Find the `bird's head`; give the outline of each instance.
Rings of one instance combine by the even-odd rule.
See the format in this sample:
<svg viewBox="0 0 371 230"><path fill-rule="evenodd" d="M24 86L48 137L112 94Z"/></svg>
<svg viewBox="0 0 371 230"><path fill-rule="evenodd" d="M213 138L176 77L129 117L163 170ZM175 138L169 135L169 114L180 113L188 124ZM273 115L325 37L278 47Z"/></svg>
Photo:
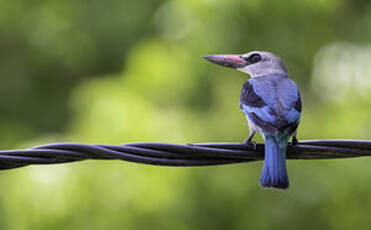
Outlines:
<svg viewBox="0 0 371 230"><path fill-rule="evenodd" d="M251 77L255 77L264 76L271 74L287 74L287 70L285 66L279 57L269 52L265 51L253 51L248 53L239 55L219 55L205 56L205 60L206 59L211 62L227 67L233 68L245 73L249 74Z"/></svg>

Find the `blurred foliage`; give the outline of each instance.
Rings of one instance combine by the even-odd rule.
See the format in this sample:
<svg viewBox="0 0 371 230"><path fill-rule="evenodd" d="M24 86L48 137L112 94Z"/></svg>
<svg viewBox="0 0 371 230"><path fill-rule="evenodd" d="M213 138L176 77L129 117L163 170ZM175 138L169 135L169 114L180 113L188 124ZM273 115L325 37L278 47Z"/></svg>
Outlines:
<svg viewBox="0 0 371 230"><path fill-rule="evenodd" d="M242 53L257 49L268 50L281 55L302 92L304 108L302 123L299 128L299 139L344 138L371 139L370 109L371 103L371 2L363 0L244 1L238 0L134 0L86 1L80 0L50 1L0 0L0 75L3 80L0 86L0 142L3 148L21 148L49 142L66 141L115 144L130 142L152 141L178 143L227 141L240 142L249 134L244 117L239 108L240 88L248 76L233 70L213 65L202 59L203 55L225 53ZM112 161L81 162L72 164L52 166L34 166L0 173L0 229L20 230L25 229L271 229L368 229L370 222L368 215L371 204L369 193L371 189L370 158L329 161L289 161L288 167L292 187L287 191L262 190L258 184L262 162L226 166L183 168L159 167Z"/></svg>

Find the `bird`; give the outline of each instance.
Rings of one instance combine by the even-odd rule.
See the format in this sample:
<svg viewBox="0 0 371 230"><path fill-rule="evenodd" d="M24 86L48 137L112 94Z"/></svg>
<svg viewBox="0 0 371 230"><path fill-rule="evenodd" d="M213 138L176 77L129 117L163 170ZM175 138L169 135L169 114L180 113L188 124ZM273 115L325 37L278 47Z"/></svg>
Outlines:
<svg viewBox="0 0 371 230"><path fill-rule="evenodd" d="M294 81L290 79L287 69L280 57L268 51L253 51L239 55L217 55L205 56L204 58L209 61L216 64L235 69L251 76L243 85L240 98L240 107L246 117L250 133L244 144L252 144L256 147L255 142L252 142L254 136L257 131L261 134L264 140L264 162L259 184L264 188L285 189L289 188L289 181L286 164L286 151L291 136L292 138L292 145L298 144L297 135L297 129L301 119L302 105L300 93L298 88Z"/></svg>

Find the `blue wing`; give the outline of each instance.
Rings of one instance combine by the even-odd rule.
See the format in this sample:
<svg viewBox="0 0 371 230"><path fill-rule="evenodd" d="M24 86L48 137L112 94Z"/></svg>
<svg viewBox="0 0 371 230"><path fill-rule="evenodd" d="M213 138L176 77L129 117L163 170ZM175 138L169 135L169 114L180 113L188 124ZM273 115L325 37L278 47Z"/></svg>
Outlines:
<svg viewBox="0 0 371 230"><path fill-rule="evenodd" d="M293 134L297 127L300 121L301 109L301 101L299 92L295 83L286 76L282 75L272 75L268 76L253 78L247 81L242 88L240 104L242 110L254 124L264 131L274 133L284 131L289 135Z"/></svg>

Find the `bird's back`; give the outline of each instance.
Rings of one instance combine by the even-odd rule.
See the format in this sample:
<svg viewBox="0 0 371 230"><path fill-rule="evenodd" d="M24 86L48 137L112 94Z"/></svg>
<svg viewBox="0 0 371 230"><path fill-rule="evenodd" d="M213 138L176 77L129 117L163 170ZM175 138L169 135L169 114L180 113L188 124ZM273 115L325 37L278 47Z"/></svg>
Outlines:
<svg viewBox="0 0 371 230"><path fill-rule="evenodd" d="M290 134L295 130L300 120L301 107L300 96L296 84L285 75L268 75L270 76L265 76L253 78L246 82L243 88L241 96L241 108L258 127L268 130L278 131L285 130ZM255 103L251 103L253 98Z"/></svg>
<svg viewBox="0 0 371 230"><path fill-rule="evenodd" d="M277 75L273 76L266 76L254 78L250 79L250 81L256 94L261 97L266 104L272 109L274 110L277 115L282 115L286 112L292 108L293 104L297 101L298 97L298 90L296 84L285 75Z"/></svg>

